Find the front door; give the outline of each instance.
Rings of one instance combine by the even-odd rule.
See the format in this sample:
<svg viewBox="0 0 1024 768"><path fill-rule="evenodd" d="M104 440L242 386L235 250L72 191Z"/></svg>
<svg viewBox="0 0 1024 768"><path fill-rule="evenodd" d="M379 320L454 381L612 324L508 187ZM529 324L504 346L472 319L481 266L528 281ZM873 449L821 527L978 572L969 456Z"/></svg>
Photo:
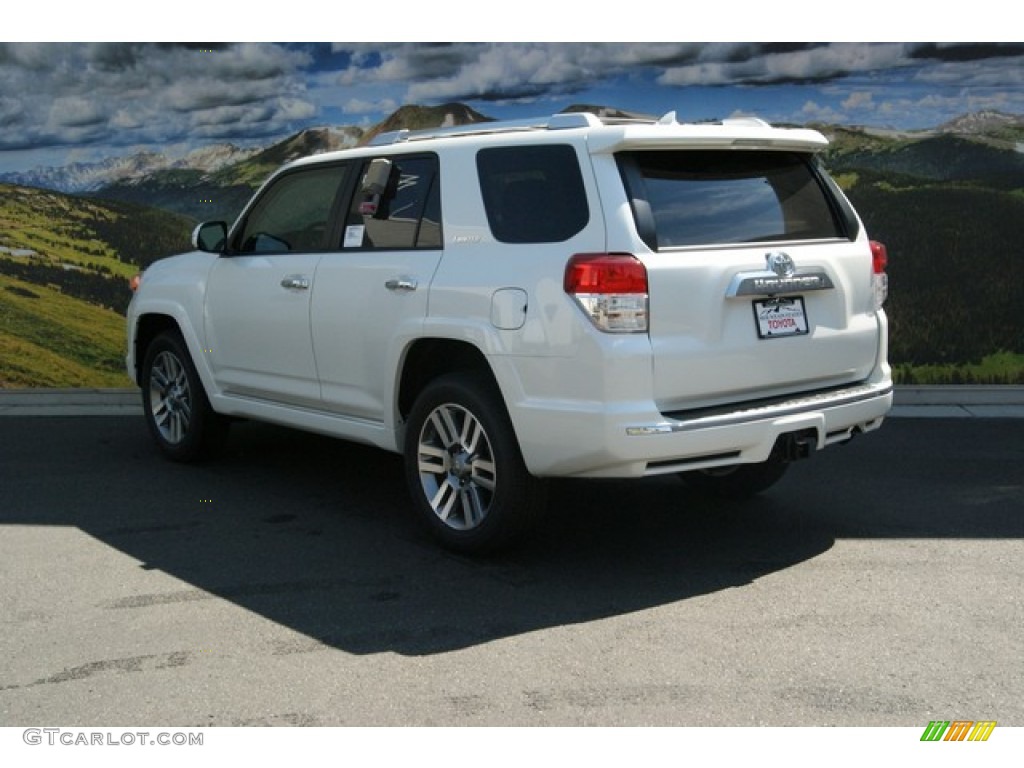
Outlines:
<svg viewBox="0 0 1024 768"><path fill-rule="evenodd" d="M332 165L289 171L276 178L252 205L232 235L231 246L210 271L205 312L207 353L219 390L225 394L285 404L315 407L321 403L310 325L310 309L318 265L327 248L332 214L345 180L347 165Z"/></svg>

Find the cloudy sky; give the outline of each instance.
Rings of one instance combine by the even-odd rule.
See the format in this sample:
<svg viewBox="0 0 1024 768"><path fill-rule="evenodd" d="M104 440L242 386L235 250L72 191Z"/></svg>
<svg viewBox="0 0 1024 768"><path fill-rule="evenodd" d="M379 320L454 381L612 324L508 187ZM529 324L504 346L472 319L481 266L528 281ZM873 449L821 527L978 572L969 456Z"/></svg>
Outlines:
<svg viewBox="0 0 1024 768"><path fill-rule="evenodd" d="M702 120L749 112L774 122L801 123L823 121L911 129L931 128L962 113L988 109L1024 115L1024 43L450 43L292 43L228 44L0 43L0 172L127 154L141 148L181 152L208 143L262 144L312 125L372 125L402 105L460 101L493 118L512 118L550 114L578 101L655 114L675 109L681 119Z"/></svg>

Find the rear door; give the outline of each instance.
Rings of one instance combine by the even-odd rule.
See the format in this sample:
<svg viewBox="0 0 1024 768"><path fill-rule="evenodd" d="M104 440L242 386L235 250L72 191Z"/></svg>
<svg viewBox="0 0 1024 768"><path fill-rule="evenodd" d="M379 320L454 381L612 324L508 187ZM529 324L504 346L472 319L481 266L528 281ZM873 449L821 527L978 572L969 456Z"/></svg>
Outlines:
<svg viewBox="0 0 1024 768"><path fill-rule="evenodd" d="M399 356L408 341L419 336L427 308L430 284L442 254L442 241L438 159L434 154L423 153L376 159L374 168L385 162L389 170L386 177L370 172L371 159L356 167L361 184L348 207L339 246L323 256L316 269L316 284L311 307L312 339L320 380L324 407L339 414L375 422L386 421L386 409L391 402ZM368 177L384 178L383 187L367 186Z"/></svg>
<svg viewBox="0 0 1024 768"><path fill-rule="evenodd" d="M655 397L664 412L825 388L864 379L875 365L880 334L872 303L870 246L853 211L816 166L811 153L763 149L661 150L621 152L616 156L631 201L638 232L653 252L642 256L649 273L651 343L654 355Z"/></svg>

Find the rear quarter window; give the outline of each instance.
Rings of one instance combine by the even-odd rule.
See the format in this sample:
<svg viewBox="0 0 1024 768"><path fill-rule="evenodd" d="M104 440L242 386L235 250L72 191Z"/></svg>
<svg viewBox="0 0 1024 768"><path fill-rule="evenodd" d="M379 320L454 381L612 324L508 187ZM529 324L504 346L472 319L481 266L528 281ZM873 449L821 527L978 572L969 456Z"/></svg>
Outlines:
<svg viewBox="0 0 1024 768"><path fill-rule="evenodd" d="M537 243L565 241L581 231L589 222L589 211L583 182L575 150L570 145L533 145L525 146L486 148L477 153L477 166L482 196L490 229L496 240L507 243Z"/></svg>
<svg viewBox="0 0 1024 768"><path fill-rule="evenodd" d="M750 150L716 151L640 151L620 153L617 158L641 236L653 249L705 245L846 237L845 224L837 214L837 207L809 156L800 153Z"/></svg>

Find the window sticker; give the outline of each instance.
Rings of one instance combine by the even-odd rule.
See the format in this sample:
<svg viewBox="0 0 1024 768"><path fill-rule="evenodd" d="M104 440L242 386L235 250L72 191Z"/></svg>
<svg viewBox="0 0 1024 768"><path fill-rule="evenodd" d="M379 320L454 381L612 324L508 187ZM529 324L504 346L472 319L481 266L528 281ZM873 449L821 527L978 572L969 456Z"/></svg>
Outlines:
<svg viewBox="0 0 1024 768"><path fill-rule="evenodd" d="M357 248L362 246L364 239L365 225L348 225L345 230L343 248Z"/></svg>

